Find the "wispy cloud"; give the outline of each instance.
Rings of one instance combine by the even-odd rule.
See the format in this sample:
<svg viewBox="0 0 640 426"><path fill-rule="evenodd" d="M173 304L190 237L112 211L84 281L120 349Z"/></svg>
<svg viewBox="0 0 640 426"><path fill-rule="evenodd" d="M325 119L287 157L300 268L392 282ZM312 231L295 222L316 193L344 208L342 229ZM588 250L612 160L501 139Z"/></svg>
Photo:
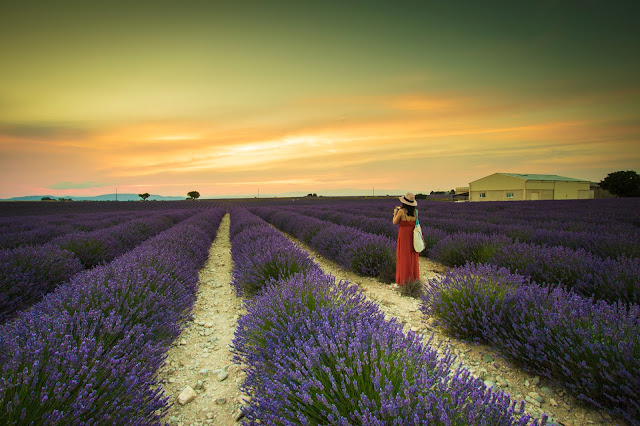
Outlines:
<svg viewBox="0 0 640 426"><path fill-rule="evenodd" d="M104 187L109 185L109 184L90 181L84 182L75 182L66 181L62 182L58 182L52 185L45 187L50 189L65 190L78 189L99 188Z"/></svg>
<svg viewBox="0 0 640 426"><path fill-rule="evenodd" d="M68 139L80 139L88 136L88 132L84 129L77 127L64 124L53 124L44 122L40 123L36 122L22 123L4 123L0 122L0 138L15 139L40 140L52 141Z"/></svg>

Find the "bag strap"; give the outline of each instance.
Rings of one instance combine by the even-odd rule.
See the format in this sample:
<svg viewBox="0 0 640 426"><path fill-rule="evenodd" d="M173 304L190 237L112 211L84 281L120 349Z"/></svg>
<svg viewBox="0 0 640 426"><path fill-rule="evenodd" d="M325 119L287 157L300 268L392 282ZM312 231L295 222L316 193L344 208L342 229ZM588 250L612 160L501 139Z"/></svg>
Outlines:
<svg viewBox="0 0 640 426"><path fill-rule="evenodd" d="M416 211L416 226L419 226L419 221L417 209Z"/></svg>

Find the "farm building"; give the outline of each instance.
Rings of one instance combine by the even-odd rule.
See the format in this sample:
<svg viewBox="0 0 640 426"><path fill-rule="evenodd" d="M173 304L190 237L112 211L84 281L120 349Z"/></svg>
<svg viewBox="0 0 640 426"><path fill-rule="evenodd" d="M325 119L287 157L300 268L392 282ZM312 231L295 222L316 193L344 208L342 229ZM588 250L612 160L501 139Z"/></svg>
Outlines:
<svg viewBox="0 0 640 426"><path fill-rule="evenodd" d="M526 174L502 173L496 173L469 183L469 201L497 201L520 200L556 200L579 199L594 199L594 194L590 187L590 181L571 178L554 175Z"/></svg>

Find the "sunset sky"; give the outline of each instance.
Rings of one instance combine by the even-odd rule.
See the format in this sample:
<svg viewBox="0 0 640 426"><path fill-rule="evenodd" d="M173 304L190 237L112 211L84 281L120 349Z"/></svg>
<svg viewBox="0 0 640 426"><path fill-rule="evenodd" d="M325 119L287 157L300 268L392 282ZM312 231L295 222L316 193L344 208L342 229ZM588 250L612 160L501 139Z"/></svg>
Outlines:
<svg viewBox="0 0 640 426"><path fill-rule="evenodd" d="M393 193L449 190L495 172L555 174L598 182L615 170L640 170L640 2L611 0L461 1L126 1L27 1L5 2L0 8L0 198L30 195L85 196L117 192L184 196L195 189L204 197L275 195L296 191L330 194L360 190Z"/></svg>

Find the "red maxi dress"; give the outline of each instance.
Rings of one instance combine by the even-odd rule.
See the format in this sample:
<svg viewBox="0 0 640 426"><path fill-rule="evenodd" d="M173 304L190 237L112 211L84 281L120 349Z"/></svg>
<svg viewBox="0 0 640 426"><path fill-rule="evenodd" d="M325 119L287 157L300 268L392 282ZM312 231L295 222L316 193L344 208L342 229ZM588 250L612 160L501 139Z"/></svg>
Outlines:
<svg viewBox="0 0 640 426"><path fill-rule="evenodd" d="M395 280L396 284L401 285L405 284L408 280L419 280L419 253L414 250L413 245L413 233L416 223L415 221L404 221L400 220L399 225L396 252L396 276Z"/></svg>

